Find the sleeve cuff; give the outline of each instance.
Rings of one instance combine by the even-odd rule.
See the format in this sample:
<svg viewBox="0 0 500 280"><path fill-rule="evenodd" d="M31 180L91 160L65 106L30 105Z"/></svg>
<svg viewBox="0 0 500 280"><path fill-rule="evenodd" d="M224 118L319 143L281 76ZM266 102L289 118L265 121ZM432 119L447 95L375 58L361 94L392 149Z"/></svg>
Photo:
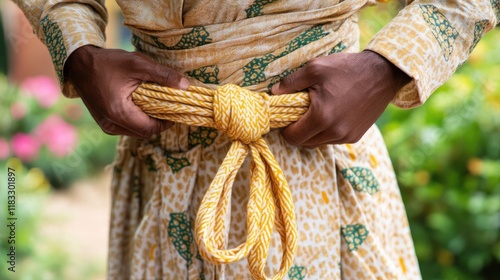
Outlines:
<svg viewBox="0 0 500 280"><path fill-rule="evenodd" d="M93 8L79 4L70 4L57 6L51 10L47 15L43 17L40 23L40 28L44 36L43 39L50 53L64 96L71 98L79 97L74 87L70 82L65 80L63 71L66 60L72 52L84 45L94 45L100 47L104 47L105 43L105 32L106 20L99 16Z"/></svg>
<svg viewBox="0 0 500 280"><path fill-rule="evenodd" d="M491 29L491 18L480 14L471 14L467 20L457 19L455 14L459 12L456 7L451 7L444 5L418 4L414 2L405 8L385 27L373 38L366 48L383 56L412 78L411 82L403 87L396 95L392 102L400 108L411 108L421 105L440 86L451 77L455 71L468 57L475 45L486 31Z"/></svg>

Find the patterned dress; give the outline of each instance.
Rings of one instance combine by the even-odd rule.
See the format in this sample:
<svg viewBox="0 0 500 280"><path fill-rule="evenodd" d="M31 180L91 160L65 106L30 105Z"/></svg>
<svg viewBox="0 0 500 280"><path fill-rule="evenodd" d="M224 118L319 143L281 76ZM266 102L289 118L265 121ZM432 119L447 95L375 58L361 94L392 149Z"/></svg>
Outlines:
<svg viewBox="0 0 500 280"><path fill-rule="evenodd" d="M358 11L373 1L363 0L243 0L239 1L159 0L139 1L117 0L124 14L124 23L132 30L135 48L162 64L170 66L189 77L191 84L209 87L232 83L257 91L267 91L271 86L315 57L341 52L356 52L359 48ZM392 167L381 135L374 125L357 144L329 145L310 150L290 146L275 129L264 136L288 180L295 204L299 238L298 250L287 279L421 279L405 211ZM112 215L110 232L108 279L250 279L247 260L217 267L199 256L193 232L194 219L202 198L228 150L230 142L226 136L213 129L177 124L168 130L147 140L121 137L114 166ZM384 56L414 79L399 91L393 101L398 107L409 108L422 104L437 87L444 83L466 59L483 34L495 26L500 16L500 0L467 0L435 1L416 0L409 3L392 22L373 38L367 48ZM104 46L104 31L107 16L103 0L25 0L15 0L29 19L35 32L48 47L66 97L77 97L72 84L64 80L62 68L66 59L78 47L88 44ZM249 164L247 160L237 175L232 194L231 213L227 220L230 229L227 244L230 249L246 240L246 205L248 194ZM266 267L267 275L273 275L279 269L281 254L279 234L273 234Z"/></svg>

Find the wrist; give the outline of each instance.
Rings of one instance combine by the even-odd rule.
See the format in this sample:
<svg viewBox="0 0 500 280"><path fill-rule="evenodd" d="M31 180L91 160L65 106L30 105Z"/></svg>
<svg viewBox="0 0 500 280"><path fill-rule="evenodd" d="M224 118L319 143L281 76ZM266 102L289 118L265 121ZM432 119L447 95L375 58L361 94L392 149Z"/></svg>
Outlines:
<svg viewBox="0 0 500 280"><path fill-rule="evenodd" d="M382 73L387 73L385 78L387 78L392 86L393 90L394 90L394 94L411 81L411 77L409 76L403 71L383 56L373 51L369 50L365 50L362 52L370 56L374 63L381 65L384 69Z"/></svg>
<svg viewBox="0 0 500 280"><path fill-rule="evenodd" d="M86 73L87 75L90 68L94 63L96 54L102 49L93 45L85 45L78 48L69 55L64 66L64 75L66 79L73 82L79 78L81 79Z"/></svg>

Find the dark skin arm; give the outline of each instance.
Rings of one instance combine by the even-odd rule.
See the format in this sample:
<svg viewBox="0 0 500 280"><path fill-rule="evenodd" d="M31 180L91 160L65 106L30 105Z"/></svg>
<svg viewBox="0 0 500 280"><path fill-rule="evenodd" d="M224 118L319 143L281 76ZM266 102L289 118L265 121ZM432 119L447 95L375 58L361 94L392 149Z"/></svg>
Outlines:
<svg viewBox="0 0 500 280"><path fill-rule="evenodd" d="M72 82L91 115L105 133L113 135L126 135L146 139L172 126L172 122L156 119L149 116L133 103L131 95L136 88L143 82L151 82L174 88L187 89L189 84L187 80L171 68L159 65L149 58L139 53L113 49L105 49L87 45L74 51L67 60L65 66L65 77Z"/></svg>
<svg viewBox="0 0 500 280"><path fill-rule="evenodd" d="M282 130L282 135L290 144L307 148L312 148L327 144L335 144L354 143L358 141L380 116L393 98L398 90L411 81L411 78L379 54L369 51L365 51L358 53L340 53L313 59L302 68L286 77L279 83L272 87L272 94L284 94L307 90L310 94L311 103L309 109L300 120Z"/></svg>

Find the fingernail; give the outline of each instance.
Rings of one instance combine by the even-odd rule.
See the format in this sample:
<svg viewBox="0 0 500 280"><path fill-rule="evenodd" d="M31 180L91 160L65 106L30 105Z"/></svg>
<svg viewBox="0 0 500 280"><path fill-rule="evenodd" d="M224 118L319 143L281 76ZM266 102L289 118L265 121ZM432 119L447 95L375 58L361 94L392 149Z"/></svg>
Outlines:
<svg viewBox="0 0 500 280"><path fill-rule="evenodd" d="M165 120L167 121L164 121L162 128L162 131L167 129L174 125L174 122L169 121Z"/></svg>
<svg viewBox="0 0 500 280"><path fill-rule="evenodd" d="M274 84L271 88L271 93L273 94L277 94L279 87L279 83Z"/></svg>
<svg viewBox="0 0 500 280"><path fill-rule="evenodd" d="M187 90L189 86L189 82L186 78L182 77L180 83L180 88L183 90Z"/></svg>

